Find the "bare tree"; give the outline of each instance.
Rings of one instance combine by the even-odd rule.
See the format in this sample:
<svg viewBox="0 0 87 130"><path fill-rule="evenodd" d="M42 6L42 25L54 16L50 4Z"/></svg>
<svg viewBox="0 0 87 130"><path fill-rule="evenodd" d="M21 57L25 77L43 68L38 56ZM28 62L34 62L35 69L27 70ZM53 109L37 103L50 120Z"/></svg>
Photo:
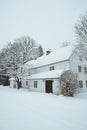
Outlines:
<svg viewBox="0 0 87 130"><path fill-rule="evenodd" d="M75 26L75 30L76 34L77 42L81 44L87 44L87 10L85 14L85 15L81 17L79 21Z"/></svg>
<svg viewBox="0 0 87 130"><path fill-rule="evenodd" d="M78 44L76 46L76 51L78 55L83 56L85 56L83 57L87 59L87 10L85 14L85 15L81 17L80 18L80 19L76 25L75 24L75 28L76 40Z"/></svg>
<svg viewBox="0 0 87 130"><path fill-rule="evenodd" d="M38 52L38 57L42 56L44 54L43 49L41 45L38 46L37 54Z"/></svg>
<svg viewBox="0 0 87 130"><path fill-rule="evenodd" d="M34 58L36 58L42 55L43 51L42 49L42 53L38 55L38 51L39 45L35 42L36 41L32 39L28 36L24 36L15 40L13 46L11 46L15 49L13 50L17 49L16 50L18 49L17 53L18 51L17 56L19 52L19 56L21 59L22 63L23 63L30 60Z"/></svg>
<svg viewBox="0 0 87 130"><path fill-rule="evenodd" d="M73 96L76 91L78 87L77 81L77 77L76 74L75 74L69 70L64 72L63 72L60 78L60 88L61 94L63 94L65 96Z"/></svg>
<svg viewBox="0 0 87 130"><path fill-rule="evenodd" d="M11 70L11 74L14 75L15 75L16 79L18 79L17 70L20 65L30 60L35 59L42 55L43 53L43 48L41 51L40 47L41 46L37 44L33 39L28 36L24 36L20 38L18 38L13 42L8 42L7 46L4 48L2 50L0 54L0 67L1 71L3 69L7 69ZM10 73L9 74L10 76Z"/></svg>
<svg viewBox="0 0 87 130"><path fill-rule="evenodd" d="M43 54L43 50L40 44L39 46L34 40L27 36L22 36L24 37L18 38L13 42L9 42L5 48L1 50L3 51L0 53L0 61L3 61L0 65L6 68L6 67L10 66L11 67L15 70L19 65L24 63L32 59L36 59L37 58Z"/></svg>

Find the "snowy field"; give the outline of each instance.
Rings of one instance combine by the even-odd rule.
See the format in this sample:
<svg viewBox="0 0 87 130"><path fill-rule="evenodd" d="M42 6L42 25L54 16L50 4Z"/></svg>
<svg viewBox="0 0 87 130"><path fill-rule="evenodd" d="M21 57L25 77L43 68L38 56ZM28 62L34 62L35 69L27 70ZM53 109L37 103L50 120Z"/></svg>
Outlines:
<svg viewBox="0 0 87 130"><path fill-rule="evenodd" d="M50 94L40 93L30 92L20 89L22 90L7 88L0 86L0 130L87 130L87 92L82 94L79 94L73 98L70 97L58 96Z"/></svg>

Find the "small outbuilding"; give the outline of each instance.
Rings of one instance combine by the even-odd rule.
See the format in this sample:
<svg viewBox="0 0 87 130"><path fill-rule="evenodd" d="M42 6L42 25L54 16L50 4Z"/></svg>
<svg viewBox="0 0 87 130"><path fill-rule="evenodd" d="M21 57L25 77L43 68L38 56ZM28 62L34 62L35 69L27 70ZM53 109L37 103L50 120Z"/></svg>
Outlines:
<svg viewBox="0 0 87 130"><path fill-rule="evenodd" d="M10 87L12 88L16 88L16 83L15 78L11 78L9 79L10 83Z"/></svg>

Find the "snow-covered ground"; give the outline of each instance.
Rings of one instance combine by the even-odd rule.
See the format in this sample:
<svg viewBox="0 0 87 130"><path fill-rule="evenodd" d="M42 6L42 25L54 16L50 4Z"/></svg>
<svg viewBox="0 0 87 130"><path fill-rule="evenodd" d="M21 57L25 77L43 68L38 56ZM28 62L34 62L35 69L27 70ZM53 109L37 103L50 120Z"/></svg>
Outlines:
<svg viewBox="0 0 87 130"><path fill-rule="evenodd" d="M73 98L71 97L65 97L61 95L59 96L54 95L50 94L43 93L29 92L26 90L19 90L15 89L7 88L0 86L0 130L87 130L87 92L80 94L79 94Z"/></svg>

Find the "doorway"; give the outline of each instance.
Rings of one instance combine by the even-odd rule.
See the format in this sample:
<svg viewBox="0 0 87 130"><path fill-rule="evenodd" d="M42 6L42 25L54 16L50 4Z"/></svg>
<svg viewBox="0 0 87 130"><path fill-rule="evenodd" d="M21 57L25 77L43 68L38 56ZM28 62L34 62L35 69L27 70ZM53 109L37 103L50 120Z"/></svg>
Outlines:
<svg viewBox="0 0 87 130"><path fill-rule="evenodd" d="M52 91L53 88L52 87L52 82L54 81L50 80L46 80L45 85L45 92L48 93L53 93L53 89Z"/></svg>

